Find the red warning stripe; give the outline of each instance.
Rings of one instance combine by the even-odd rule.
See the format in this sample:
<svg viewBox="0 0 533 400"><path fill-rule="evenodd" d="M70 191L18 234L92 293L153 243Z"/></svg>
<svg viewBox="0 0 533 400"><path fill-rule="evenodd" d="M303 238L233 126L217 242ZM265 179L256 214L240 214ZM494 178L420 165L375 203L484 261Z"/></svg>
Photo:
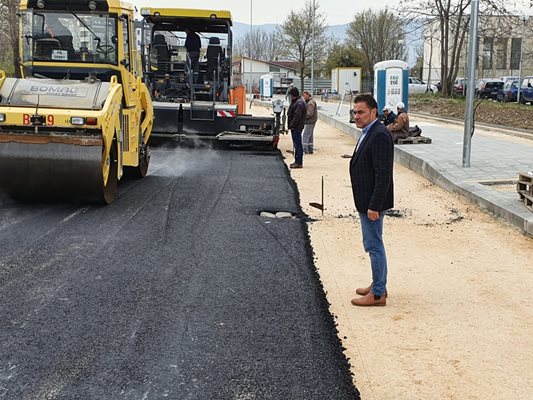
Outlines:
<svg viewBox="0 0 533 400"><path fill-rule="evenodd" d="M217 116L220 117L236 117L236 112L232 111L226 111L218 110L217 112Z"/></svg>

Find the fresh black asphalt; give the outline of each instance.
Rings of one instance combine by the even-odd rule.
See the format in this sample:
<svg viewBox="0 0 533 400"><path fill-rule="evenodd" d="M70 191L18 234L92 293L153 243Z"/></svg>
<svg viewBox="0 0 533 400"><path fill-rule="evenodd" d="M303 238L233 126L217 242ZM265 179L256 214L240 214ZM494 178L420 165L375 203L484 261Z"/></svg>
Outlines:
<svg viewBox="0 0 533 400"><path fill-rule="evenodd" d="M297 191L278 152L255 152L251 150L161 149L153 152L149 176L141 180L120 182L118 199L109 206L82 204L28 204L0 198L0 399L251 399L358 399L324 294L314 265L306 224L299 205ZM293 212L298 219L268 219L258 216L260 210Z"/></svg>

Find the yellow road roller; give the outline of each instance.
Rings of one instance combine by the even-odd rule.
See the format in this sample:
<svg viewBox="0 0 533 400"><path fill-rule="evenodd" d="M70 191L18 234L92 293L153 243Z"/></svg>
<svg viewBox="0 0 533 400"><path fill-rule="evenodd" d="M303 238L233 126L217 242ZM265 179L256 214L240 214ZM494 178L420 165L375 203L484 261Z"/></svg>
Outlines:
<svg viewBox="0 0 533 400"><path fill-rule="evenodd" d="M118 181L125 175L141 178L147 174L150 158L149 143L153 122L153 110L150 93L143 82L140 54L136 47L133 21L134 7L120 0L22 0L20 4L20 46L22 78L10 78L0 70L0 189L15 198L27 200L56 199L77 199L108 204L114 200Z"/></svg>

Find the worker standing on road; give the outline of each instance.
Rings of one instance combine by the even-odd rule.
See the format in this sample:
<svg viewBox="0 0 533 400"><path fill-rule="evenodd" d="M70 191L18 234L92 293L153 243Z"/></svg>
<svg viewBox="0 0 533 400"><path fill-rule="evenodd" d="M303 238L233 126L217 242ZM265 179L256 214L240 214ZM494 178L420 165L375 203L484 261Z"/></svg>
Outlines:
<svg viewBox="0 0 533 400"><path fill-rule="evenodd" d="M191 29L187 27L186 31L187 37L186 35L185 46L186 50L191 63L191 70L193 74L193 83L197 83L199 75L199 61L201 45L201 40L199 35Z"/></svg>
<svg viewBox="0 0 533 400"><path fill-rule="evenodd" d="M299 91L296 87L292 87L288 93L291 98L291 103L289 107L287 115L288 117L288 127L291 131L292 140L295 151L295 163L290 164L290 168L303 168L303 155L302 134L307 114L307 107L304 99L300 96Z"/></svg>
<svg viewBox="0 0 533 400"><path fill-rule="evenodd" d="M306 103L307 109L302 141L303 141L303 152L306 154L312 154L314 151L314 137L314 130L318 117L317 108L317 104L309 90L304 90L303 97Z"/></svg>
<svg viewBox="0 0 533 400"><path fill-rule="evenodd" d="M354 102L354 116L356 125L362 132L350 162L350 175L355 205L360 217L363 241L365 252L369 253L372 273L372 282L370 286L356 289L356 293L364 297L351 299L351 303L356 306L385 306L387 294L386 286L387 282L387 260L382 235L383 229L384 211L393 207L393 168L394 146L391 135L387 129L377 118L377 104L374 98L368 94L362 94L355 97Z"/></svg>

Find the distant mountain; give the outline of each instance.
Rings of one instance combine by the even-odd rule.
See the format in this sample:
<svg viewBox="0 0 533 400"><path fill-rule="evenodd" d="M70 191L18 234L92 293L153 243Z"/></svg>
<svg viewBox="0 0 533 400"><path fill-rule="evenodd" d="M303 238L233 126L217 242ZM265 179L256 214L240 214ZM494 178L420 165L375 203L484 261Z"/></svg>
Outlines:
<svg viewBox="0 0 533 400"><path fill-rule="evenodd" d="M246 35L245 34L250 32L250 24L242 23L238 22L234 22L233 29L234 40L242 37ZM253 30L260 29L266 32L266 33L270 33L275 32L278 25L276 24L264 24L260 25L253 25Z"/></svg>
<svg viewBox="0 0 533 400"><path fill-rule="evenodd" d="M340 41L344 41L349 24L344 24L342 25L335 25L329 26L327 30L327 34L328 36L332 36L340 40Z"/></svg>
<svg viewBox="0 0 533 400"><path fill-rule="evenodd" d="M327 36L333 36L341 41L344 40L346 31L348 24L338 25L329 26L327 32ZM239 22L234 22L233 30L234 38L235 39L243 37L246 33L250 32L250 24L243 23ZM261 25L253 25L253 29L260 29L267 33L271 33L276 31L278 24L263 24Z"/></svg>
<svg viewBox="0 0 533 400"><path fill-rule="evenodd" d="M421 46L423 43L423 23L420 29L409 29L406 39L406 42L408 46L408 62L411 66L415 64L417 55L416 48ZM333 25L328 27L327 32L327 36L332 36L342 42L346 37L346 32L349 24L345 24L341 25ZM234 40L242 38L248 32L250 32L250 24L234 22L233 30ZM268 33L276 31L278 24L263 24L261 25L253 25L253 29L260 29Z"/></svg>

